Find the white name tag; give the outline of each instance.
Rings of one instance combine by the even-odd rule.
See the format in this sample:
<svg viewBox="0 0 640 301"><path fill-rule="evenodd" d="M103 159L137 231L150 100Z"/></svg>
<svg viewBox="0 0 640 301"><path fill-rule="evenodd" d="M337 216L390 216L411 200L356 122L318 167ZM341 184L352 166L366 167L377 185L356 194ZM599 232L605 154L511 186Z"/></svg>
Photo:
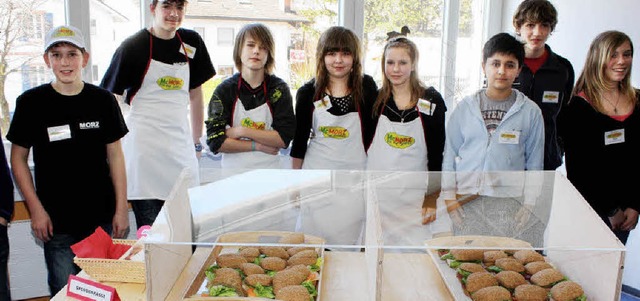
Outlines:
<svg viewBox="0 0 640 301"><path fill-rule="evenodd" d="M624 129L617 129L619 130L614 130L605 132L604 135L604 139L605 145L608 145L620 143L624 143L625 141L624 133Z"/></svg>
<svg viewBox="0 0 640 301"><path fill-rule="evenodd" d="M189 45L185 43L183 43L184 47L180 47L180 53L184 54L186 48L187 56L191 59L193 59L195 55L196 51L196 48Z"/></svg>
<svg viewBox="0 0 640 301"><path fill-rule="evenodd" d="M436 108L436 104L433 103L424 99L420 98L418 102L418 109L420 112L430 116L432 115Z"/></svg>
<svg viewBox="0 0 640 301"><path fill-rule="evenodd" d="M64 125L60 126L50 127L47 129L48 133L49 141L51 142L63 140L72 138L71 137L71 133L69 125Z"/></svg>
<svg viewBox="0 0 640 301"><path fill-rule="evenodd" d="M503 131L499 133L499 143L504 144L518 144L519 142L520 132L518 131L513 130L511 131Z"/></svg>
<svg viewBox="0 0 640 301"><path fill-rule="evenodd" d="M330 99L327 95L323 99L315 101L314 104L315 108L318 109L325 109L327 110L331 108L332 106Z"/></svg>
<svg viewBox="0 0 640 301"><path fill-rule="evenodd" d="M558 103L559 101L559 94L561 94L557 91L544 91L542 99L543 104L544 103Z"/></svg>

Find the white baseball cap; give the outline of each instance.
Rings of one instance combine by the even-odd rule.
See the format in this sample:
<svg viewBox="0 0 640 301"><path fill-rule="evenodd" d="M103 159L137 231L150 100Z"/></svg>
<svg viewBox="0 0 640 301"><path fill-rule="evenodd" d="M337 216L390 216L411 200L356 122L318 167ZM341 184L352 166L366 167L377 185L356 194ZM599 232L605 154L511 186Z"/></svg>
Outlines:
<svg viewBox="0 0 640 301"><path fill-rule="evenodd" d="M52 46L57 43L64 42L72 44L79 48L84 49L85 45L84 38L80 30L72 26L65 25L63 26L59 26L52 29L48 32L45 38L44 50L45 52Z"/></svg>

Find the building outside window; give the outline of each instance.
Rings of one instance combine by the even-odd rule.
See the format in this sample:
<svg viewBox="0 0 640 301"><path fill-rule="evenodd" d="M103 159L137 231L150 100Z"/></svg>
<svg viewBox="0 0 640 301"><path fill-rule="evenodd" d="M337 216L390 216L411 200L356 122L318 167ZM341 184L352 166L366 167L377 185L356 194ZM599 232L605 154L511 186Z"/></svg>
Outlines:
<svg viewBox="0 0 640 301"><path fill-rule="evenodd" d="M234 34L234 29L232 28L218 28L217 31L217 45L220 46L232 46L234 42L235 35ZM199 28L203 28L205 27L201 27Z"/></svg>

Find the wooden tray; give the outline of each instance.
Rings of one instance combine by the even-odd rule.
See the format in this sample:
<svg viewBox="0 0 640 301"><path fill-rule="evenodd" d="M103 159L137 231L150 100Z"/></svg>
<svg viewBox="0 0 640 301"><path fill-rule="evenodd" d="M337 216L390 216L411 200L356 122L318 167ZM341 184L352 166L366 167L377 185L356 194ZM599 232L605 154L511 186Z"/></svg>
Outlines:
<svg viewBox="0 0 640 301"><path fill-rule="evenodd" d="M238 251L238 247L234 246L221 246L219 245L214 247L212 251L200 269L197 276L184 295L182 300L195 301L245 301L258 300L262 301L271 299L256 297L212 297L199 295L200 288L206 284L206 279L205 270L216 262L217 257L221 254L228 253L234 253ZM229 244L233 243L244 244L249 244L253 243L262 244L277 244L277 241L281 238L294 233L295 232L277 231L254 231L250 232L237 232L227 233L218 237L216 243L222 243ZM324 245L325 241L323 238L305 234L304 245ZM323 269L322 267L319 272L318 283L317 287L318 295L315 300L317 301L321 300L322 273ZM317 247L316 250L321 258L324 258L324 247ZM290 243L285 246L295 246Z"/></svg>
<svg viewBox="0 0 640 301"><path fill-rule="evenodd" d="M439 247L465 247L477 249L491 248L506 249L532 249L531 244L525 241L504 237L484 236L452 236L448 237L440 237L425 241L426 246ZM472 300L465 293L459 279L457 277L457 273L455 269L450 268L445 260L441 260L437 249L429 249L428 252L451 295L456 300Z"/></svg>

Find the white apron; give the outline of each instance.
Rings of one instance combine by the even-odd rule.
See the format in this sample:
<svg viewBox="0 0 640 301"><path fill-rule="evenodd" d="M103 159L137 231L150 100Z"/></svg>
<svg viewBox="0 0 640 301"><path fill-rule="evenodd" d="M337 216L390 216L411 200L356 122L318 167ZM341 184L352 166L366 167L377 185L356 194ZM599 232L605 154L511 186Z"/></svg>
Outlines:
<svg viewBox="0 0 640 301"><path fill-rule="evenodd" d="M324 99L314 102L315 107L313 115L312 127L315 135L310 140L303 163L302 169L363 170L366 166L366 156L361 128L361 124L358 112L352 112L342 116L337 116L333 115L327 111L327 106L319 104L324 103L331 104L327 95Z"/></svg>
<svg viewBox="0 0 640 301"><path fill-rule="evenodd" d="M433 234L430 229L429 225L422 225L422 207L425 195L428 189L429 173L424 171L418 172L413 171L391 172L385 172L369 173L370 177L375 179L370 187L375 190L375 194L371 194L377 199L379 213L382 224L383 234L383 238L385 245L403 246L417 246L422 243L427 239L431 238Z"/></svg>
<svg viewBox="0 0 640 301"><path fill-rule="evenodd" d="M239 76L238 88L234 104L234 109L231 122L232 126L240 126L258 129L272 130L273 117L268 102L268 97L267 93L266 82L263 82L264 95L266 100L264 104L251 110L246 110L238 97L240 90L242 80L242 76ZM222 153L221 168L252 168L273 169L280 168L280 160L278 155L271 155L257 150L256 151L233 153Z"/></svg>
<svg viewBox="0 0 640 301"><path fill-rule="evenodd" d="M424 131L422 123L422 117L420 113L419 117L409 122L403 123L390 121L381 111L374 137L368 151L367 166L367 170L411 171L427 171L427 150L424 135Z"/></svg>
<svg viewBox="0 0 640 301"><path fill-rule="evenodd" d="M199 168L188 119L189 89L189 64L179 65L167 64L154 60L149 57L149 64L140 89L131 101L131 110L126 122L130 132L122 139L127 175L128 199L154 199L167 200L170 192L183 169L188 168L192 181L190 188L199 184ZM152 51L153 37L150 37L150 46Z"/></svg>

